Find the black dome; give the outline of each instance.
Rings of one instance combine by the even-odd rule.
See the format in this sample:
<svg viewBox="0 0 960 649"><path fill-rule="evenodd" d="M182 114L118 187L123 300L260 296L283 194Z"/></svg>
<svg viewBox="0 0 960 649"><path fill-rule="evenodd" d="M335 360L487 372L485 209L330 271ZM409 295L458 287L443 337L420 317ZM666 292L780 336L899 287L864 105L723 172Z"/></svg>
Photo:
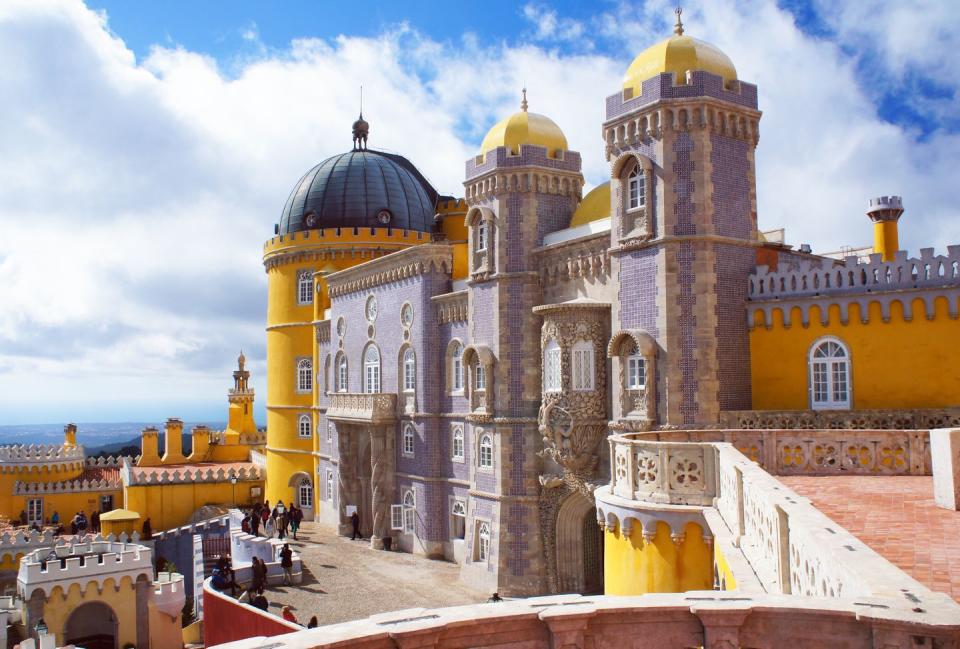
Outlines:
<svg viewBox="0 0 960 649"><path fill-rule="evenodd" d="M316 228L353 227L389 227L425 232L433 232L438 194L418 170L404 157L376 150L353 150L327 159L308 171L297 183L286 202L279 224L279 234ZM384 209L389 211L389 218L381 213Z"/></svg>

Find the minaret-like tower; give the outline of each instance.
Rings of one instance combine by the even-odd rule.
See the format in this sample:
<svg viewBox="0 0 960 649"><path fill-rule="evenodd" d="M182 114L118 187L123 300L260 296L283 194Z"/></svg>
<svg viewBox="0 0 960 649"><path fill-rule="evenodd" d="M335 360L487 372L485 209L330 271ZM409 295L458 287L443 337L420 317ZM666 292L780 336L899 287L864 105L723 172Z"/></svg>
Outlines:
<svg viewBox="0 0 960 649"><path fill-rule="evenodd" d="M228 426L226 432L226 443L239 443L239 436L246 434L255 434L257 430L253 414L253 407L255 395L254 391L249 385L250 372L245 369L246 359L241 350L238 360L238 369L233 372L234 386L228 393L229 408L228 413Z"/></svg>
<svg viewBox="0 0 960 649"><path fill-rule="evenodd" d="M629 68L621 91L607 98L603 132L611 168L611 256L619 274L620 292L614 328L654 342L644 354L651 376L627 399L614 398L615 419L628 429L662 425L688 426L717 423L720 411L751 408L749 345L744 310L748 274L755 265L756 225L755 150L759 136L756 86L738 81L733 63L719 49L684 34L679 9L673 36L641 53ZM635 345L622 350L624 361Z"/></svg>
<svg viewBox="0 0 960 649"><path fill-rule="evenodd" d="M901 196L882 196L870 200L867 215L874 224L874 241L873 252L882 255L882 261L886 262L893 261L899 248L898 233L898 222L904 211Z"/></svg>
<svg viewBox="0 0 960 649"><path fill-rule="evenodd" d="M465 182L469 233L469 325L471 342L464 354L467 391L471 394L470 439L476 445L488 434L493 437L493 463L489 469L478 464L471 473L473 507L466 525L475 529L491 529L489 561L496 567L464 565L465 577L502 593L521 595L544 592L544 572L538 517L538 451L542 447L537 418L541 400L540 342L541 318L532 311L542 301L539 274L529 252L543 244L544 235L567 227L582 192L581 155L568 149L565 136L551 119L528 111L525 88L520 111L495 125L483 141L480 155L467 162ZM478 385L478 367L484 380ZM492 572L497 583L488 582Z"/></svg>

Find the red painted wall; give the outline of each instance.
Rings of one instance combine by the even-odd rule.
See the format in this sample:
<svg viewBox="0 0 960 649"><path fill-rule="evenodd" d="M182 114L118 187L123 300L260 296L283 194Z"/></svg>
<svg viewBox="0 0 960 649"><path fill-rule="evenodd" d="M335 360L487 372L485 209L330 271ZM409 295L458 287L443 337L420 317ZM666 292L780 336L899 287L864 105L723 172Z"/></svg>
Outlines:
<svg viewBox="0 0 960 649"><path fill-rule="evenodd" d="M241 603L210 588L208 582L205 581L203 595L203 621L204 643L207 647L252 637L271 636L286 634L304 629L303 627L285 621L281 618L251 606Z"/></svg>

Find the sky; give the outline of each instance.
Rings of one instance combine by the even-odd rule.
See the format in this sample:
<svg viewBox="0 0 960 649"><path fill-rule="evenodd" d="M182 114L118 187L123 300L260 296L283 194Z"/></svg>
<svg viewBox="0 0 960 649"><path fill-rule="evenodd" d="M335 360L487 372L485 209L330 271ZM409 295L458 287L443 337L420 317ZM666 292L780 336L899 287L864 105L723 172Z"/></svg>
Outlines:
<svg viewBox="0 0 960 649"><path fill-rule="evenodd" d="M266 280L260 254L291 188L309 167L348 148L363 84L363 113L371 125L370 146L407 155L442 193L462 195L463 166L492 124L518 109L520 88L527 85L531 111L550 115L581 155L587 187L603 182L608 173L600 136L604 98L617 90L633 57L671 33L673 5L665 1L491 2L164 1L0 0L0 424L222 418L237 354L244 349L257 393L257 417L264 422ZM863 210L870 196L902 194L901 246L912 251L960 242L960 220L954 194L960 161L960 4L949 0L870 2L863 0L712 0L683 3L686 33L713 43L732 57L740 78L758 85L763 116L757 158L758 211L761 229L786 227L788 243L810 243L817 252L871 243L871 229Z"/></svg>

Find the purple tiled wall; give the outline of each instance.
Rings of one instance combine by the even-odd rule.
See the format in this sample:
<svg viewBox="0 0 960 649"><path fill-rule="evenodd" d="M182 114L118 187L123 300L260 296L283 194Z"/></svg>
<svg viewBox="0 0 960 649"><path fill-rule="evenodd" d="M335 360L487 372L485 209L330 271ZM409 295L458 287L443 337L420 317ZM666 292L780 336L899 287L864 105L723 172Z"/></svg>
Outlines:
<svg viewBox="0 0 960 649"><path fill-rule="evenodd" d="M657 290L656 281L658 248L651 247L633 251L621 256L620 275L620 286L618 296L620 307L620 327L624 329L643 329L656 339L659 335L657 324Z"/></svg>
<svg viewBox="0 0 960 649"><path fill-rule="evenodd" d="M751 189L749 178L751 167L749 156L750 144L744 141L711 133L711 157L713 192L713 216L715 232L719 235L747 239L751 238L754 226L752 214Z"/></svg>
<svg viewBox="0 0 960 649"><path fill-rule="evenodd" d="M757 108L757 86L739 80L732 83L730 89L724 88L722 77L705 71L694 71L692 75L692 83L683 85L674 85L674 74L664 73L643 81L641 94L624 101L622 91L606 97L606 120L610 120L654 103L662 99L674 99L694 97L712 97L750 108Z"/></svg>

